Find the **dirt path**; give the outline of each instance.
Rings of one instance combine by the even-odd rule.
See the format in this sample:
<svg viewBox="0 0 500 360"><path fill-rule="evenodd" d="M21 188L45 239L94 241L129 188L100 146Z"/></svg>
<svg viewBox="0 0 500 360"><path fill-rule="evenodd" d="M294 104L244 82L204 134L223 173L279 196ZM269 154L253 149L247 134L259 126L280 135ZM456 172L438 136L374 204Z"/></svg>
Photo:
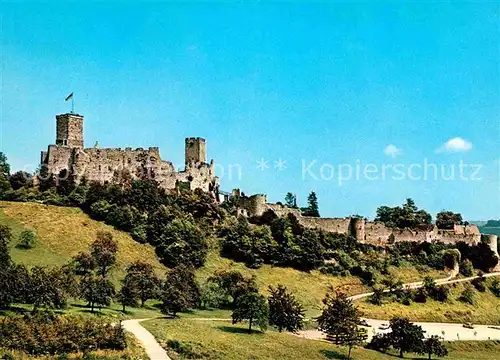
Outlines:
<svg viewBox="0 0 500 360"><path fill-rule="evenodd" d="M144 348L148 356L152 360L172 360L165 351L156 340L153 335L140 324L141 321L152 320L150 319L136 319L132 320L126 320L122 322L124 329L134 335Z"/></svg>

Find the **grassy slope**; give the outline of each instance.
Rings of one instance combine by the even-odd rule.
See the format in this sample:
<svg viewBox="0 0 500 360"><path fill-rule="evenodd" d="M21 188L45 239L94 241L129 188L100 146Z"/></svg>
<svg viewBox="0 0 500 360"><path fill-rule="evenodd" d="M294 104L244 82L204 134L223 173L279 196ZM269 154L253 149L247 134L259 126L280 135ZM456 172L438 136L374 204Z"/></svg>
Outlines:
<svg viewBox="0 0 500 360"><path fill-rule="evenodd" d="M110 276L116 282L122 278L127 266L137 260L144 260L152 264L159 273L163 274L166 269L158 260L153 249L150 245L143 245L135 241L127 234L102 223L92 220L78 208L72 208L51 206L29 203L0 202L0 223L10 226L13 230L13 239L10 244L10 250L13 260L17 263L21 263L29 266L36 265L50 266L55 265L61 265L69 261L71 257L82 251L88 251L89 247L95 239L97 231L108 231L112 233L114 239L119 243L119 251L117 257L117 264ZM34 230L37 234L38 244L33 249L25 250L16 248L20 232L25 228Z"/></svg>
<svg viewBox="0 0 500 360"><path fill-rule="evenodd" d="M404 316L413 321L444 322L457 322L461 323L470 322L478 324L500 325L500 298L495 297L488 288L483 294L475 290L476 300L475 305L471 305L458 300L466 285L462 283L451 285L451 293L447 302L443 303L430 299L429 298L425 304L413 303L409 307L396 302L387 303L382 306L373 305L365 301L356 302L359 307L368 317L380 319L389 319L395 316ZM489 278L488 283L492 282Z"/></svg>
<svg viewBox="0 0 500 360"><path fill-rule="evenodd" d="M345 348L335 346L327 342L303 339L289 334L272 331L261 333L248 334L245 326L234 326L227 322L203 321L191 320L187 318L174 319L161 319L144 322L143 324L160 342L165 347L168 339L174 339L191 344L196 352L204 354L204 359L211 360L227 359L238 360L277 360L300 359L316 360L333 359L341 359L346 352ZM447 347L450 353L446 359L455 360L496 360L500 347L500 342L484 342L478 343L468 342L466 343L448 343ZM353 352L353 358L357 360L370 360L395 359L395 355L388 355L357 347ZM406 354L405 358L426 359L426 356L410 355ZM172 358L177 359L176 354L169 353Z"/></svg>

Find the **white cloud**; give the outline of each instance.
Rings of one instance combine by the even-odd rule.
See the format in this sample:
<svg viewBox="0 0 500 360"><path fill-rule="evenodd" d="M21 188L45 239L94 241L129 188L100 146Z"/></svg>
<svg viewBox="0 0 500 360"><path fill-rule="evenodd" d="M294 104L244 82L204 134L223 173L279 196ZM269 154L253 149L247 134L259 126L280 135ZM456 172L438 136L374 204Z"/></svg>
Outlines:
<svg viewBox="0 0 500 360"><path fill-rule="evenodd" d="M389 145L387 145L384 149L384 154L388 156L390 156L394 158L401 154L402 153L402 149L397 148L395 145L391 144Z"/></svg>
<svg viewBox="0 0 500 360"><path fill-rule="evenodd" d="M438 152L447 152L451 153L458 152L464 152L468 151L472 149L472 144L469 142L460 137L456 137L449 140L436 150Z"/></svg>

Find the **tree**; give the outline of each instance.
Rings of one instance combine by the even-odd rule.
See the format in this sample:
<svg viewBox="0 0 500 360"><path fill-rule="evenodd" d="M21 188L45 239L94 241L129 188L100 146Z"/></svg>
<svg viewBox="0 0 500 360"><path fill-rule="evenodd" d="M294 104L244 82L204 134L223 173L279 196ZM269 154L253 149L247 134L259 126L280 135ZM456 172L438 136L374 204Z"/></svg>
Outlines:
<svg viewBox="0 0 500 360"><path fill-rule="evenodd" d="M87 275L91 273L96 267L96 261L92 254L88 253L81 252L72 258L74 259L72 259L74 266L76 275Z"/></svg>
<svg viewBox="0 0 500 360"><path fill-rule="evenodd" d="M266 331L269 319L269 308L267 303L265 297L255 292L248 292L238 297L235 303L235 306L232 315L232 323L234 324L248 319L249 325L248 333L251 333L251 329L254 322L258 325L261 330Z"/></svg>
<svg viewBox="0 0 500 360"><path fill-rule="evenodd" d="M348 347L348 352L347 359L350 359L351 353L353 347L359 345L366 340L367 336L365 330L357 326L360 322L360 311L354 305L352 300L347 297L345 293L336 290L332 288L326 295L322 302L324 305L321 315L317 318L319 331L320 330L328 334L326 338L338 345L344 345Z"/></svg>
<svg viewBox="0 0 500 360"><path fill-rule="evenodd" d="M81 298L87 301L90 307L92 312L94 312L94 307L109 306L115 294L115 290L113 284L109 280L102 276L96 276L91 274L86 276L82 279L80 284Z"/></svg>
<svg viewBox="0 0 500 360"><path fill-rule="evenodd" d="M200 291L195 279L193 269L185 266L179 266L169 271L163 286L161 297L162 302L161 307L161 311L166 314L170 314L174 317L180 312L196 306L200 303Z"/></svg>
<svg viewBox="0 0 500 360"><path fill-rule="evenodd" d="M390 320L390 324L391 332L386 334L387 337L390 343L393 348L399 350L399 355L402 359L405 352L414 352L419 353L422 351L424 335L424 332L421 327L412 323L407 319L403 317L395 317Z"/></svg>
<svg viewBox="0 0 500 360"><path fill-rule="evenodd" d="M137 306L139 295L137 285L133 278L126 276L123 282L118 295L118 299L122 306L122 312L126 313L126 306L130 306L133 307Z"/></svg>
<svg viewBox="0 0 500 360"><path fill-rule="evenodd" d="M14 282L12 276L12 270L13 264L9 253L8 244L11 240L12 236L10 228L4 225L0 225L0 308L8 308L14 299Z"/></svg>
<svg viewBox="0 0 500 360"><path fill-rule="evenodd" d="M424 354L428 354L428 359L431 360L433 354L439 357L443 357L449 354L446 348L442 343L440 340L439 336L435 335L433 335L423 341L422 353Z"/></svg>
<svg viewBox="0 0 500 360"><path fill-rule="evenodd" d="M275 327L281 332L283 329L290 332L296 332L302 329L305 312L303 307L287 289L279 283L276 288L269 286L270 297L268 298L269 308L269 323Z"/></svg>
<svg viewBox="0 0 500 360"><path fill-rule="evenodd" d="M95 260L96 264L99 269L99 274L105 278L111 266L115 264L116 260L116 254L118 250L118 244L113 238L111 232L99 231L97 233L97 238L91 246L91 254Z"/></svg>
<svg viewBox="0 0 500 360"><path fill-rule="evenodd" d="M320 217L319 210L318 201L316 193L313 191L311 191L307 198L308 206L309 207L304 208L303 211L303 215L306 216L316 217Z"/></svg>
<svg viewBox="0 0 500 360"><path fill-rule="evenodd" d="M0 152L0 175L3 175L5 179L8 179L10 175L10 166L7 161L8 160L6 156L3 152Z"/></svg>
<svg viewBox="0 0 500 360"><path fill-rule="evenodd" d="M124 281L131 286L133 286L136 290L137 295L142 307L144 307L145 302L150 299L154 298L158 293L160 282L158 278L155 274L152 265L141 261L137 261L127 268L127 273Z"/></svg>
<svg viewBox="0 0 500 360"><path fill-rule="evenodd" d="M193 221L183 218L175 218L164 228L162 233L156 235L154 242L156 244L156 252L162 261L166 266L173 267L181 265L199 268L204 264L208 249L208 246L204 234Z"/></svg>
<svg viewBox="0 0 500 360"><path fill-rule="evenodd" d="M32 175L24 171L18 171L10 176L9 178L9 182L13 190L17 190L24 187L31 187L33 182L33 180Z"/></svg>
<svg viewBox="0 0 500 360"><path fill-rule="evenodd" d="M296 195L295 195L290 192L288 192L285 196L285 205L290 208L298 208L297 204Z"/></svg>
<svg viewBox="0 0 500 360"><path fill-rule="evenodd" d="M377 214L375 220L383 222L386 226L394 228L415 228L420 225L426 225L431 224L432 218L429 213L422 209L419 210L412 199L406 199L406 203L401 206L392 207L384 206L377 208Z"/></svg>
<svg viewBox="0 0 500 360"><path fill-rule="evenodd" d="M444 211L439 212L436 217L436 226L440 229L453 229L455 224L456 225L462 225L463 223L462 215L459 213L453 213L452 211L448 211L442 210Z"/></svg>
<svg viewBox="0 0 500 360"><path fill-rule="evenodd" d="M246 277L237 271L221 270L216 272L210 277L208 279L209 282L213 282L218 284L220 288L224 293L224 297L226 298L230 297L232 300L232 306L240 296L249 292L258 292L256 281L254 276L250 277Z"/></svg>

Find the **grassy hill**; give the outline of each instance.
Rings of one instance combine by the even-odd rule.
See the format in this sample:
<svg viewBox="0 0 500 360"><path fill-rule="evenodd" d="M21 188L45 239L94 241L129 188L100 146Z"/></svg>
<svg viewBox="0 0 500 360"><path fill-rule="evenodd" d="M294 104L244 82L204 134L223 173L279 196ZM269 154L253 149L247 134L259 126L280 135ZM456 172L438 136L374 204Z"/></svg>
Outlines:
<svg viewBox="0 0 500 360"><path fill-rule="evenodd" d="M39 265L51 266L64 264L81 251L87 251L97 232L103 230L111 232L119 244L117 264L110 276L116 283L123 278L126 266L136 260L144 260L150 262L161 276L167 270L158 260L153 248L149 245L139 244L126 233L90 218L78 208L50 206L33 203L0 202L0 224L11 226L14 238L10 245L10 250L14 261L28 266ZM329 286L342 286L343 290L350 294L355 294L367 290L358 277L335 277L323 274L318 271L303 272L288 268L283 268L264 265L258 269L251 269L242 264L220 257L215 240L212 240L212 247L204 267L198 271L198 278L203 281L217 270L224 269L239 270L247 276L255 275L258 284L262 292L266 293L269 285L283 284L296 294L310 312L316 313ZM392 269L392 277L398 278L406 282L419 280L428 274L435 277L445 277L444 273L434 271L424 274L411 267ZM39 241L33 249L27 250L17 248L20 233L25 229L35 230Z"/></svg>
<svg viewBox="0 0 500 360"><path fill-rule="evenodd" d="M29 203L0 202L0 224L8 225L13 230L13 239L9 245L11 254L14 261L28 266L39 265L48 266L61 265L69 261L71 257L82 251L88 251L90 245L95 239L97 231L108 231L112 233L113 237L119 244L119 251L117 255L117 264L111 274L111 278L116 281L122 278L127 266L137 260L145 260L152 264L158 273L164 274L166 269L158 260L153 248L149 245L141 244L132 239L127 233L116 230L112 227L91 219L78 208L60 207ZM19 235L25 229L35 230L38 240L34 248L27 250L15 247L19 242Z"/></svg>

